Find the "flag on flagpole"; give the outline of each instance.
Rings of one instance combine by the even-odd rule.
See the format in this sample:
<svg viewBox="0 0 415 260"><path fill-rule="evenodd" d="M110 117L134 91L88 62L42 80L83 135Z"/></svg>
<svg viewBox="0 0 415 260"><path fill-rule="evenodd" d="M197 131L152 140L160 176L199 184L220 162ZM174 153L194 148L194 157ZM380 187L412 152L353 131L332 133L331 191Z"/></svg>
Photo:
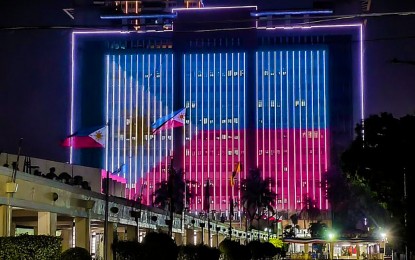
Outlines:
<svg viewBox="0 0 415 260"><path fill-rule="evenodd" d="M106 139L108 130L107 126L103 126L84 129L78 131L74 134L69 136L62 142L62 146L66 147L81 148L104 148L106 145Z"/></svg>
<svg viewBox="0 0 415 260"><path fill-rule="evenodd" d="M186 112L186 108L182 108L182 109L176 111L170 114L160 118L153 123L151 127L152 127L152 133L154 134L162 130L169 129L177 127L180 127L184 125Z"/></svg>
<svg viewBox="0 0 415 260"><path fill-rule="evenodd" d="M235 185L235 178L237 173L240 173L241 169L241 165L240 162L237 162L235 165L234 171L232 172L230 180L230 183L232 187Z"/></svg>

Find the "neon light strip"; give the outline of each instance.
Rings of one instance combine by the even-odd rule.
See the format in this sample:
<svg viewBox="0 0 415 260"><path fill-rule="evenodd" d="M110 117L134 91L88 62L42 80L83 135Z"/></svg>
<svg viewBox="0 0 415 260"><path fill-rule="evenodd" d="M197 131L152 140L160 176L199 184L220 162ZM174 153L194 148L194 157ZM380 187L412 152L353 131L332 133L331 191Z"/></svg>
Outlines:
<svg viewBox="0 0 415 260"><path fill-rule="evenodd" d="M296 165L297 161L296 160L296 140L295 136L296 126L295 122L296 120L296 114L295 110L296 106L295 93L296 84L295 77L296 74L295 69L295 53L296 52L292 51L292 87L292 97L293 107L293 120L292 118L293 123L293 127L294 131L293 136L293 162L294 160L293 169L294 167L293 174L294 198L294 203L293 207L289 206L291 208L297 209L297 193L296 176L297 172ZM298 61L298 68L300 69L301 65L300 58ZM291 126L288 126L287 129L291 129ZM290 132L290 130L287 131ZM300 85L299 83L298 86Z"/></svg>
<svg viewBox="0 0 415 260"><path fill-rule="evenodd" d="M109 131L108 127L109 121L109 62L110 56L108 55L105 56L106 64L106 95L105 100L106 98L105 113L107 129L107 133L108 133L105 137L106 142L105 149L105 159L104 157L105 165L105 171L108 171L108 165L109 139Z"/></svg>
<svg viewBox="0 0 415 260"><path fill-rule="evenodd" d="M278 170L278 155L277 151L279 148L277 144L278 135L277 132L274 135L274 148L273 146L274 154L274 166L275 184L274 191L277 195L277 197L275 201L275 207L278 211L278 174L277 176ZM274 91L274 127L277 131L278 124L277 123L277 94L278 87L277 89L277 82L276 82L278 71L280 71L277 67L277 55L276 57L277 52L275 51L273 52L274 68L274 87L273 85Z"/></svg>
<svg viewBox="0 0 415 260"><path fill-rule="evenodd" d="M128 198L132 199L132 182L133 184L132 175L132 168L133 144L133 137L132 139L133 132L132 134L133 127L132 129L133 121L133 80L132 73L131 74L129 78L130 80L130 85L129 94L130 98L129 107L129 159L128 164L129 178L129 182L127 185L129 188ZM130 55L130 71L132 72L133 70L133 55ZM136 183L135 181L134 184Z"/></svg>
<svg viewBox="0 0 415 260"><path fill-rule="evenodd" d="M324 107L323 105L324 111L324 146L325 152L324 150L325 157L325 161L324 163L325 167L324 171L327 172L328 167L327 163L328 165L327 142L327 116L326 105L327 107L326 98L326 55L326 51L323 51L323 75L323 91L324 99L323 97L324 103ZM326 198L326 210L328 207L328 201Z"/></svg>
<svg viewBox="0 0 415 260"><path fill-rule="evenodd" d="M115 153L115 148L114 150L115 144L115 140L114 136L115 136L114 132L115 126L115 86L116 88L115 79L115 72L116 74L115 65L115 55L112 55L113 61L113 72L112 77L113 75L112 81L113 85L112 83L112 111L111 134L111 170L115 169L114 163Z"/></svg>
<svg viewBox="0 0 415 260"><path fill-rule="evenodd" d="M281 75L280 78L280 125L280 129L281 149L280 153L281 155L281 177L280 181L281 185L281 203L282 201L281 209L284 209L284 184L283 186L284 180L284 150L283 129L283 114L282 107L283 101L282 103L283 83L282 77ZM281 50L280 53L280 68L281 74L282 76L283 70L283 54Z"/></svg>
<svg viewBox="0 0 415 260"><path fill-rule="evenodd" d="M321 180L322 165L321 156L321 128L322 130L321 124L320 111L321 113L320 107L321 103L320 82L320 70L319 55L319 51L317 51L317 70L316 68L317 74L317 87L318 105L317 109L318 121L318 127L319 131L318 136L318 150L319 174L320 182ZM322 189L323 187L321 185L319 192L319 208L322 209ZM313 52L311 53L312 57L312 61L314 61L313 54ZM314 66L311 67L314 69Z"/></svg>
<svg viewBox="0 0 415 260"><path fill-rule="evenodd" d="M256 98L256 105L255 109L256 113L256 118L255 122L257 131L256 132L256 148L257 146L256 153L256 167L260 166L259 165L259 151L261 148L261 146L259 144L259 102L259 93L258 88L259 88L258 84L259 80L258 74L259 69L258 64L259 64L258 59L258 53L257 51L255 55L256 57L256 66L255 64L256 72L256 88L255 86L256 94L255 92Z"/></svg>
<svg viewBox="0 0 415 260"><path fill-rule="evenodd" d="M187 157L186 150L186 134L188 130L187 129L187 122L188 118L186 115L185 122L185 123L183 127L183 138L182 142L183 148L183 168L185 171L185 175L184 177L185 181L185 185L187 185L186 173L187 167L186 161ZM186 114L187 114L190 107L188 108L186 104L187 101L186 96L187 91L186 90L186 54L183 54L183 105L186 109ZM191 183L189 188L191 189ZM187 186L185 187L186 189L184 190L187 190ZM190 147L189 149L189 154L190 152ZM185 204L187 203L185 200Z"/></svg>
<svg viewBox="0 0 415 260"><path fill-rule="evenodd" d="M177 11L207 11L212 10L229 9L236 9L249 8L253 8L257 9L257 6L225 6L221 7L212 7L194 8L174 8L172 9L172 13L176 12Z"/></svg>
<svg viewBox="0 0 415 260"><path fill-rule="evenodd" d="M360 87L361 85L360 91L361 113L361 117L362 123L365 116L365 110L364 101L365 97L364 88L364 69L363 65L364 61L364 47L363 45L364 41L363 28L363 24L359 24L359 41L360 55L359 60L360 58Z"/></svg>
<svg viewBox="0 0 415 260"><path fill-rule="evenodd" d="M287 176L287 209L291 208L290 207L290 200L291 202L290 193L290 176L289 174L290 170L289 166L290 162L290 142L289 144L290 137L289 132L286 127L285 132L286 130L287 150L287 160L286 158ZM286 116L287 122L287 124L288 128L290 124L289 105L289 89L290 91L289 82L289 66L288 59L289 53L287 50L286 55L286 65L287 69L286 86L286 104L287 104L286 108L287 118Z"/></svg>
<svg viewBox="0 0 415 260"><path fill-rule="evenodd" d="M123 14L117 15L102 15L101 14L100 19L106 20L110 19L114 20L114 19L118 20L123 19L149 19L160 18L173 19L177 18L177 14L173 13L174 14L161 14L145 15L141 14L131 15L132 14L127 15Z"/></svg>
<svg viewBox="0 0 415 260"><path fill-rule="evenodd" d="M306 15L325 14L331 14L334 12L331 10L306 10L304 11L275 11L257 12L253 12L252 11L251 16L255 17L266 16L276 16L295 15Z"/></svg>
<svg viewBox="0 0 415 260"><path fill-rule="evenodd" d="M228 150L229 152L228 145L228 121L227 123L228 117L228 109L226 105L227 105L228 101L228 73L229 69L228 64L228 53L225 53L225 108L225 136L226 134L225 141L225 149L226 147L225 154L225 158L224 173L226 177L226 181L225 185L226 191L226 209L230 209L229 201L228 200L229 196L228 173L229 175L228 168L229 168L228 161Z"/></svg>
<svg viewBox="0 0 415 260"><path fill-rule="evenodd" d="M303 181L304 183L303 176L303 160L302 156L303 152L302 135L303 130L302 125L302 108L301 103L303 99L301 88L302 88L302 83L306 89L307 85L308 84L304 84L301 80L302 80L301 73L301 69L299 65L298 71L298 75L299 79L298 78L299 84L299 89L298 87L299 93L299 100L300 104L299 115L299 136L300 150L299 154L300 170L300 201L303 201L304 197L303 192ZM301 53L299 50L298 53L299 63L301 63ZM299 205L300 207L303 205Z"/></svg>
<svg viewBox="0 0 415 260"><path fill-rule="evenodd" d="M222 175L222 140L221 142L222 136L222 125L221 127L222 121L222 95L222 55L220 52L219 57L219 66L220 70L219 77L220 75L219 82L219 100L220 108L219 112L220 116L220 125L219 129L220 133L219 140L220 151L219 158L219 166L220 164L219 170L219 174ZM221 201L223 198L222 196L223 194L222 178L220 178L220 195ZM226 198L225 201L225 211L227 211L227 202L228 198ZM222 200L220 204L220 211L223 211L222 204Z"/></svg>

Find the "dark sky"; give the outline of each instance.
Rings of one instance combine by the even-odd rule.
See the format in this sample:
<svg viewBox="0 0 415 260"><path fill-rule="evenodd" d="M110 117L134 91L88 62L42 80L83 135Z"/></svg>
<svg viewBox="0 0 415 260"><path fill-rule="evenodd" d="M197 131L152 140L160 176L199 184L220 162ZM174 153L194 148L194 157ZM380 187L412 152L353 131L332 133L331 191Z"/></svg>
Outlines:
<svg viewBox="0 0 415 260"><path fill-rule="evenodd" d="M71 0L45 0L39 1L27 0L11 1L0 1L0 41L0 113L0 150L16 154L19 137L24 137L24 154L47 159L66 161L68 151L57 144L69 133L68 127L69 107L67 97L70 90L70 29L41 29L5 30L4 27L30 26L72 25L73 21L61 9L73 6ZM397 116L415 112L415 65L390 63L393 58L415 61L415 16L394 16L386 17L369 18L365 29L366 103L366 114L390 112ZM415 11L415 0L373 0L371 12ZM344 13L354 10L358 2L342 0L338 10ZM225 0L211 0L215 2L225 6ZM279 3L288 3L293 1L281 0ZM238 0L228 0L236 4ZM238 1L245 4L251 1Z"/></svg>

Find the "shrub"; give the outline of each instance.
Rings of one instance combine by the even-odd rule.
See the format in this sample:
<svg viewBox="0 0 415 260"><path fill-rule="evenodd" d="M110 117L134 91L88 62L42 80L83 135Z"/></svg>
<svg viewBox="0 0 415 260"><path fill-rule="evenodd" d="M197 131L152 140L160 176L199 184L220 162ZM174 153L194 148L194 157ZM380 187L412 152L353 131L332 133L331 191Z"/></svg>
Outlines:
<svg viewBox="0 0 415 260"><path fill-rule="evenodd" d="M232 241L228 239L226 239L220 243L219 248L220 251L223 257L222 259L231 260L247 260L251 259L251 255L250 251L247 246L240 245L238 242Z"/></svg>
<svg viewBox="0 0 415 260"><path fill-rule="evenodd" d="M144 238L142 243L145 249L145 256L141 259L147 259L152 260L150 259L165 260L177 260L178 249L173 239L164 233L152 233L147 234Z"/></svg>
<svg viewBox="0 0 415 260"><path fill-rule="evenodd" d="M140 243L136 241L116 241L112 246L112 248L117 260L134 260L143 259L145 253L144 249L145 250L144 246Z"/></svg>
<svg viewBox="0 0 415 260"><path fill-rule="evenodd" d="M21 259L46 260L56 260L60 259L61 247L61 243L62 239L60 237L40 235L39 236L25 235L21 235L14 237L0 237L0 259L4 260Z"/></svg>
<svg viewBox="0 0 415 260"><path fill-rule="evenodd" d="M84 248L79 247L75 247L73 248L67 249L67 250L63 252L61 256L61 260L90 260L92 259L89 252Z"/></svg>

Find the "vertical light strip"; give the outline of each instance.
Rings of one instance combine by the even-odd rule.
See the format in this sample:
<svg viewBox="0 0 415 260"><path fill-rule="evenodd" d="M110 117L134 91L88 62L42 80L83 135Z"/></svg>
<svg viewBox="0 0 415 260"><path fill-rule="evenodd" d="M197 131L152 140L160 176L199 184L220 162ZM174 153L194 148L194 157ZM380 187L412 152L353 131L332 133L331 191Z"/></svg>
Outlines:
<svg viewBox="0 0 415 260"><path fill-rule="evenodd" d="M128 198L131 199L132 193L132 183L133 185L132 176L132 172L133 168L132 165L133 145L133 132L132 134L133 128L132 129L133 122L133 75L132 77L133 69L133 55L130 55L130 73L129 80L130 78L129 99L129 151L128 166L129 178L129 182L127 185L129 188Z"/></svg>
<svg viewBox="0 0 415 260"><path fill-rule="evenodd" d="M312 161L312 171L313 177L312 175L313 183L313 200L316 200L316 189L319 187L316 187L316 181L315 170L316 172L315 165L315 126L314 101L314 93L313 74L311 70L310 74L311 80L311 102L312 108L311 106L312 112L312 157L311 155ZM306 61L308 56L306 51ZM312 66L312 62L311 60L311 64Z"/></svg>
<svg viewBox="0 0 415 260"><path fill-rule="evenodd" d="M290 125L289 106L289 93L290 89L289 84L289 66L288 59L289 53L287 50L286 55L287 68L286 87L286 100L287 126L286 130L287 150L287 157L286 161L287 173L286 172L287 178L287 209L291 208L290 207L290 200L291 202L290 193L290 173L289 175L290 170L289 166L290 162L290 148L289 150L290 144L289 139L290 137L288 129ZM290 65L293 66L293 64Z"/></svg>
<svg viewBox="0 0 415 260"><path fill-rule="evenodd" d="M199 174L200 169L199 166L199 144L200 138L199 134L200 128L198 124L199 114L199 94L198 89L199 91L198 73L199 65L199 54L195 54L195 71L196 73L194 90L195 88L195 138L196 136L195 145L195 149L196 153L195 160L195 178L197 181L197 187L198 187L196 195L197 194L198 196L200 191L201 201L202 206L203 206L203 181ZM204 208L202 207L203 208L198 208L198 210ZM202 188L202 189L199 189L201 186ZM197 206L199 207L199 206L199 202Z"/></svg>
<svg viewBox="0 0 415 260"><path fill-rule="evenodd" d="M273 52L274 68L274 81L273 85L274 91L274 127L273 129L275 133L274 134L274 148L273 146L274 152L274 171L275 181L274 179L275 186L275 190L274 190L277 196L275 203L275 207L278 211L278 198L279 194L278 193L279 191L277 183L278 183L278 155L277 151L279 148L277 144L278 135L278 131L277 126L278 128L277 117L277 89L278 91L277 84L277 77L279 69L277 67L277 52L275 51Z"/></svg>
<svg viewBox="0 0 415 260"><path fill-rule="evenodd" d="M211 98L209 88L210 90L210 74L211 70L210 65L210 55L208 52L207 57L207 89L207 114L205 115L207 119L207 123L206 127L204 127L203 131L206 131L207 135L207 177L209 180L209 184L212 183L211 176L211 168L210 170L211 163L211 159L210 155L211 151L211 133L210 122L211 118L210 111L210 106ZM213 198L215 195L215 193L213 193ZM210 186L209 189L210 191Z"/></svg>
<svg viewBox="0 0 415 260"><path fill-rule="evenodd" d="M271 179L271 130L272 130L271 123L271 104L270 106L271 100L271 89L270 84L271 86L270 80L271 76L270 53L268 50L267 55L267 66L268 74L267 78L268 78L267 82L268 84L267 97L268 111L267 116L268 116L267 120L268 128L267 126L268 136L268 145L267 149L268 153L267 159L268 169L268 179L267 181ZM270 184L272 183L268 182L268 187L271 188Z"/></svg>
<svg viewBox="0 0 415 260"><path fill-rule="evenodd" d="M283 64L283 54L281 50L280 52L280 98L279 102L280 112L280 130L281 148L280 152L281 156L280 163L281 161L281 177L280 181L281 187L281 208L284 209L284 197L285 199L284 190L284 180L285 182L284 173L284 142L283 138L284 132L283 134L284 129L283 122ZM278 102L277 105L278 107Z"/></svg>
<svg viewBox="0 0 415 260"><path fill-rule="evenodd" d="M220 189L220 211L224 210L223 209L222 205L223 195L223 191L222 180L224 176L223 172L222 171L222 124L222 53L220 53L219 56L219 69L220 67L219 76L220 74L219 83L219 133L220 131L219 140L219 161ZM225 212L227 209L226 203L227 199L227 197L225 200ZM226 172L225 175L226 177Z"/></svg>
<svg viewBox="0 0 415 260"><path fill-rule="evenodd" d="M75 47L76 36L76 32L72 32L71 39L71 96L70 111L71 115L70 120L70 134L72 135L74 132L74 103L75 95L74 97L75 91L75 82L74 84L75 78L75 51L76 45ZM72 164L73 162L73 148L71 145L69 152L69 163ZM106 167L108 167L107 164ZM108 170L108 168L105 169ZM108 146L108 141L107 144Z"/></svg>
<svg viewBox="0 0 415 260"><path fill-rule="evenodd" d="M320 107L321 103L320 88L320 70L319 57L319 53L317 50L317 66L315 69L314 57L314 53L312 50L311 55L311 62L312 60L313 64L311 67L313 76L315 72L316 73L317 79L317 109L317 113L318 121L317 119L318 129L318 139L317 137L318 143L318 167L319 167L318 171L320 176L321 176L322 171L321 150L321 130L322 130L320 118L320 112L321 114ZM324 186L320 185L319 192L319 208L322 209L322 191L323 187ZM320 177L320 182L322 181Z"/></svg>
<svg viewBox="0 0 415 260"><path fill-rule="evenodd" d="M231 53L231 68L232 72L231 81L231 90L232 88L231 97L231 139L230 148L228 151L228 153L230 149L231 153L231 168L230 170L232 173L234 165L234 153L235 149L234 142L234 120L235 116L234 111L234 59L234 53ZM233 196L231 197L235 197L234 190L234 186L232 186L231 194ZM228 139L227 142L229 142Z"/></svg>
<svg viewBox="0 0 415 260"><path fill-rule="evenodd" d="M228 180L229 176L228 177L229 172L228 171L229 167L228 162L228 150L229 152L228 145L228 121L227 123L228 117L228 106L227 108L228 100L228 90L229 92L228 85L228 73L229 69L228 64L228 53L225 53L225 140L225 169L224 173L226 177L226 181L225 185L226 189L226 206L228 210L229 208L229 199L228 201L229 195L229 184Z"/></svg>
<svg viewBox="0 0 415 260"><path fill-rule="evenodd" d="M262 179L266 179L264 178L265 174L265 148L265 125L264 120L265 122L265 116L264 112L265 108L264 109L265 103L264 84L264 51L262 51L261 54L261 65L262 63L260 74L261 72L261 97L262 105L261 109L262 115L261 120L262 120L261 124L262 144L261 142L262 148L261 146L262 152L262 176L261 174Z"/></svg>
<svg viewBox="0 0 415 260"><path fill-rule="evenodd" d="M121 87L122 89L121 80L121 71L122 73L121 64L121 55L118 55L118 96L117 94L118 99L118 103L117 114L118 112L117 119L117 131L115 136L114 134L114 139L116 135L117 137L117 161L116 168L118 169L121 165L120 159L121 153L121 141L119 137L121 130L121 124L120 126L121 118ZM112 169L113 171L116 169Z"/></svg>
<svg viewBox="0 0 415 260"><path fill-rule="evenodd" d="M152 72L149 76L149 79L152 74L153 81L152 79L153 84L152 88L153 89L149 88L150 92L150 95L153 95L152 100L153 98L153 120L150 122L155 122L157 119L157 99L156 78L156 56L154 53L152 56L152 62L150 62L150 63L152 67ZM156 164L156 154L157 152L155 148L157 147L156 144L156 140L158 137L158 135L153 135L153 150L152 152L153 162L152 166L153 170L153 174L152 179L153 177L154 187L156 184L156 169L157 171ZM151 61L151 57L149 54L149 61Z"/></svg>
<svg viewBox="0 0 415 260"><path fill-rule="evenodd" d="M364 82L364 56L364 39L363 28L363 24L359 24L359 39L360 57L359 55L360 63L360 90L361 114L362 121L365 117L365 105L364 107L365 98L364 87L365 89ZM323 52L323 55L325 55L325 52ZM364 139L364 134L363 137Z"/></svg>
<svg viewBox="0 0 415 260"><path fill-rule="evenodd" d="M111 166L110 170L112 171L114 169L115 153L115 148L114 150L115 144L115 90L116 86L115 81L115 72L116 74L115 65L115 55L113 55L112 58L112 77L112 106L111 133Z"/></svg>
<svg viewBox="0 0 415 260"><path fill-rule="evenodd" d="M301 73L301 69L299 65L298 71L299 95L298 100L299 98L299 130L298 128L299 134L298 132L299 140L299 157L300 177L300 201L304 203L303 186L303 181L304 183L303 176L303 160L302 156L303 152L302 139L303 132L302 123L302 102L303 98L301 90L302 86L308 87L302 81ZM298 53L299 64L301 64L301 53L299 50ZM302 204L298 206L302 207Z"/></svg>
<svg viewBox="0 0 415 260"><path fill-rule="evenodd" d="M165 115L163 109L163 105L168 106L162 101L167 97L163 96L163 69L162 64L163 66L161 54L160 52L158 55L158 60L154 65L155 69L155 73L154 77L156 82L155 81L155 86L156 88L158 82L159 84L159 90L158 92L154 91L156 96L158 95L159 103L159 107L158 105L159 111L159 118ZM163 136L167 137L168 133L168 130L163 130L158 136L158 145L159 149L158 150L159 156L157 161L159 174L159 182L166 180L167 180L167 172L164 176L166 177L163 180L162 176L162 166L164 162L165 171L167 167L167 159L165 155L166 141L163 141ZM157 77L157 73L161 74L159 75L161 76ZM154 168L157 165L153 165ZM168 138L164 139L165 140Z"/></svg>
<svg viewBox="0 0 415 260"><path fill-rule="evenodd" d="M324 171L327 172L328 167L328 163L327 144L327 113L326 108L327 110L326 97L326 52L327 51L323 50L323 94L324 98L323 96L324 103L323 101L324 119L324 146L325 152L324 150L325 158L324 167L325 167ZM326 199L326 210L328 207L328 199Z"/></svg>
<svg viewBox="0 0 415 260"><path fill-rule="evenodd" d="M198 130L201 132L201 166L198 170L199 177L201 180L201 185L202 189L201 193L202 197L202 207L201 209L203 210L205 206L204 195L205 190L203 188L206 182L205 181L204 176L205 178L204 163L204 153L205 149L204 138L204 126L203 128L204 121L203 123L204 117L204 94L203 90L204 84L203 80L204 76L203 74L204 60L204 55L202 52L201 57L201 63L200 61L201 69L201 95L200 102L197 102L201 104L201 123L200 128L202 129ZM199 92L199 88L198 87L197 92L198 93Z"/></svg>
<svg viewBox="0 0 415 260"><path fill-rule="evenodd" d="M240 164L242 164L241 159L241 141L240 143L241 137L241 128L240 121L241 123L240 111L241 103L240 99L241 95L241 91L240 77L241 79L240 70L241 70L240 65L240 54L238 51L237 56L237 113L236 117L239 118L236 120L238 120L236 124L237 130L237 137L238 135L237 144L237 148L238 152L237 159ZM239 212L241 212L242 206L240 205L241 203L241 185L240 187L241 179L241 173L242 175L241 171L238 175L237 180L238 178L238 184L240 188L238 190ZM242 104L244 103L243 101Z"/></svg>
<svg viewBox="0 0 415 260"><path fill-rule="evenodd" d="M170 55L171 64L170 73L170 93L175 93L174 76L174 55L172 52ZM173 129L170 129L170 138L171 136L170 144L170 148L172 152L174 148L174 134ZM168 111L168 113L172 113L174 110L174 96L175 95L171 94L171 98L169 108L170 106L170 111ZM166 94L166 98L168 96L167 92ZM173 154L168 154L171 156L173 156ZM166 69L166 74L168 70ZM166 67L167 68L167 64Z"/></svg>
<svg viewBox="0 0 415 260"><path fill-rule="evenodd" d="M293 132L293 163L294 161L293 168L294 168L293 173L294 199L294 209L297 209L297 175L297 169L296 164L297 160L296 147L296 134L295 136L296 128L296 122L297 118L296 114L296 94L295 96L296 88L296 82L295 78L296 73L295 60L295 53L296 52L292 51L293 64L291 65L293 66L292 71L293 76L292 77L293 82L292 83L292 87L293 117L293 130L291 130L291 126L289 126L289 132ZM301 65L301 61L299 58L298 60L298 70L300 70ZM301 109L301 106L299 106L299 109ZM300 52L297 53L300 54ZM299 83L298 86L300 85Z"/></svg>
<svg viewBox="0 0 415 260"><path fill-rule="evenodd" d="M246 157L246 152L247 148L246 143L247 127L246 118L246 75L246 54L244 51L243 56L243 88L244 92L243 97L243 101L242 103L244 104L243 108L243 112L244 118L243 116L244 123L243 127L244 137L243 145L244 155L244 163L243 167L244 175L245 180L247 176L247 169L246 165L247 161Z"/></svg>
<svg viewBox="0 0 415 260"><path fill-rule="evenodd" d="M189 144L190 156L189 160L190 180L193 181L192 175L193 173L193 152L194 152L192 144L193 132L193 102L192 91L193 93L192 84L192 77L193 73L192 68L193 70L192 54L190 54L189 57L189 89L188 93L191 93L189 94L190 106L190 113L189 120L190 120L188 137L189 139ZM195 209L196 211L197 200L196 196L195 199ZM197 187L197 182L196 185Z"/></svg>
<svg viewBox="0 0 415 260"><path fill-rule="evenodd" d="M147 141L146 139L147 145L147 149L146 153L147 161L146 170L145 172L147 176L147 182L148 196L149 196L150 178L150 173L151 175L150 168L150 139L151 133L150 124L151 120L150 99L149 84L150 86L149 79L150 72L149 61L149 55L147 55L149 54L143 55L143 72L146 64L147 65L146 69L147 73L147 78L145 79L146 83L146 88L147 100L146 98L147 106L146 112L147 116ZM144 80L145 76L143 73L143 78ZM155 186L152 187L155 189Z"/></svg>
<svg viewBox="0 0 415 260"><path fill-rule="evenodd" d="M256 128L255 126L256 132L256 152L255 150L256 156L256 163L255 167L259 167L259 151L261 147L260 148L259 139L259 131L260 133L259 124L259 88L258 84L259 80L259 72L258 74L259 69L258 64L259 66L258 57L258 52L256 52L256 63L255 67L256 73L256 81L255 88L256 102L255 107L256 115L255 122Z"/></svg>
<svg viewBox="0 0 415 260"><path fill-rule="evenodd" d="M214 180L213 193L215 196L215 201L214 206L215 204L215 210L220 210L221 208L221 198L219 198L219 205L216 203L218 202L217 198L216 187L218 183L217 176L216 177L217 161L217 156L216 145L217 141L216 137L217 133L217 128L216 103L216 55L214 52L213 57L213 70L214 74L213 79L213 96L214 94L213 103L213 133L214 133L213 140L213 156L214 160L213 167ZM219 178L221 178L220 173L219 174ZM220 186L219 189L220 191Z"/></svg>
<svg viewBox="0 0 415 260"><path fill-rule="evenodd" d="M105 98L106 100L105 111L105 115L106 119L105 120L107 127L108 135L109 133L108 129L109 123L109 90L110 86L109 79L110 73L109 62L110 56L108 55L105 56L106 62L106 94ZM109 141L109 137L107 134L105 137L106 144L105 147L105 170L108 171L108 165Z"/></svg>
<svg viewBox="0 0 415 260"><path fill-rule="evenodd" d="M308 123L308 108L310 101L309 103L308 92L308 84L307 80L308 74L306 69L307 65L306 59L305 61L304 79L305 81L305 100L306 104L305 109L306 115L305 120L306 118L306 126L305 128L307 132L306 133L305 141L306 143L306 168L306 172L307 192L307 197L311 197L310 191L309 174L309 133L310 131ZM305 56L305 50L304 52L304 58Z"/></svg>
<svg viewBox="0 0 415 260"><path fill-rule="evenodd" d="M127 63L127 55L124 55L124 69L123 73L124 81L123 79L124 84L123 85L124 89L123 102L124 100L123 109L124 110L123 117L123 153L122 164L126 164L127 145L126 142L126 130L127 110ZM125 171L122 171L122 173L120 173L124 179L126 179L126 175Z"/></svg>
<svg viewBox="0 0 415 260"><path fill-rule="evenodd" d="M138 79L138 55L135 55L136 72L135 75L135 100L134 104L135 108L135 137L134 148L135 154L134 161L135 165L134 170L134 176L135 194L138 194L139 190L136 189L139 187L138 182L138 175L139 173L141 178L141 173L138 168L138 161L142 162L143 161L139 158L138 151L138 144L139 140L138 131L139 127L138 114L138 104L139 106L138 97L139 84ZM144 132L142 128L140 128L141 130L141 136L143 136ZM143 145L142 141L140 144ZM133 122L130 123L133 124ZM138 195L141 196L141 194Z"/></svg>
<svg viewBox="0 0 415 260"><path fill-rule="evenodd" d="M185 123L183 127L183 138L182 142L183 148L183 168L185 172L185 185L187 185L186 181L187 181L186 175L188 170L186 162L187 161L186 146L186 135L188 126L187 125L188 116L186 116L185 121ZM183 53L183 101L184 101L183 105L186 109L186 114L188 113L190 109L190 104L187 108L186 101L187 103L186 95L187 91L186 86L186 69L187 69L186 65L186 61L187 55ZM190 185L189 189L190 187L191 189L191 183ZM189 147L189 151L190 153L190 149ZM172 73L173 75L173 70ZM173 102L172 105L173 107Z"/></svg>

